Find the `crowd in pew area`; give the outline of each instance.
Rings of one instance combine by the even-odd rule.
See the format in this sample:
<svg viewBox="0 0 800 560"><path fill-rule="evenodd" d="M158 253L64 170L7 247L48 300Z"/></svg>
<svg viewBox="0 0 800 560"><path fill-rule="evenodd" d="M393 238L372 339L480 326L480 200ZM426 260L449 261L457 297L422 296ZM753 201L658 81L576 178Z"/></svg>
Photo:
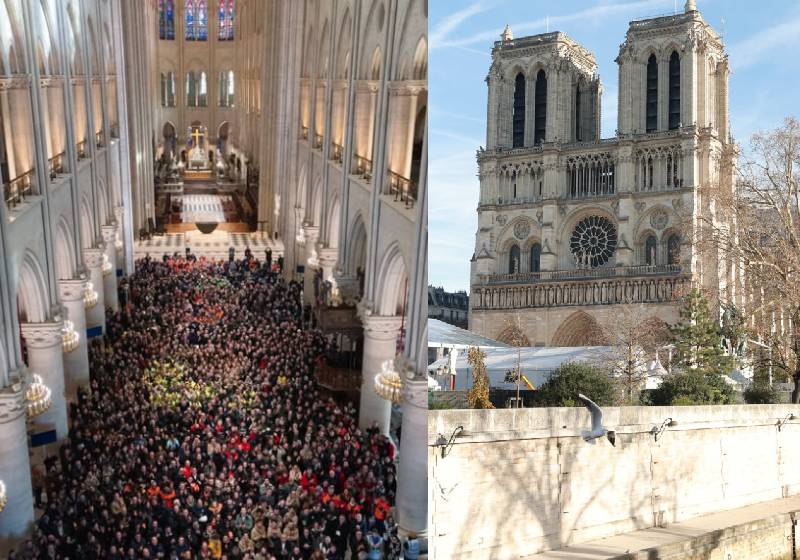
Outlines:
<svg viewBox="0 0 800 560"><path fill-rule="evenodd" d="M71 432L57 456L49 457L34 492L40 511L33 536L8 557L12 559L125 560L129 559L328 560L417 558L415 538L401 545L394 515L396 472L393 444L376 429L359 430L353 405L339 405L319 391L313 370L328 348L320 331L304 327L300 284L283 280L273 267L248 256L244 260L212 261L190 255L138 260L135 273L123 281L125 297L119 312L107 316L107 333L90 346L91 385L71 408Z"/></svg>

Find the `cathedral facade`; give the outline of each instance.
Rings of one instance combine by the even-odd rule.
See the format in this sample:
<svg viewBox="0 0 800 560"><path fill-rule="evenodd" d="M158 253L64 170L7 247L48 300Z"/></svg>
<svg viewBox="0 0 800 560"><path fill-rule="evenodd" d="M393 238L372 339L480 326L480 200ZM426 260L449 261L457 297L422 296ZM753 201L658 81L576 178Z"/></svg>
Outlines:
<svg viewBox="0 0 800 560"><path fill-rule="evenodd" d="M471 264L470 330L505 341L517 319L531 346L580 346L603 343L601 325L613 320L622 304L641 303L652 318L672 324L677 320L681 297L695 284L718 298L734 298L734 268L697 250L698 216L714 209L702 198L703 188L732 189L734 148L729 136L727 94L729 67L722 39L704 20L693 1L688 1L682 14L632 21L618 55L619 77L618 121L616 137L600 138L601 84L593 54L563 33L555 32L514 39L509 27L494 45L488 78L487 146L478 151L480 194L475 252Z"/></svg>

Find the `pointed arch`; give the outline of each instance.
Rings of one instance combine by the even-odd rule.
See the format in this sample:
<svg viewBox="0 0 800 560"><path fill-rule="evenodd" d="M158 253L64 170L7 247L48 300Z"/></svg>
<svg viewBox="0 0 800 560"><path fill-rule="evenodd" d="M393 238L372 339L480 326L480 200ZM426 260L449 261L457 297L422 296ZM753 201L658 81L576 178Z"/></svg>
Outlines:
<svg viewBox="0 0 800 560"><path fill-rule="evenodd" d="M518 342L520 347L529 347L533 346L529 338L525 333L518 330L516 326L512 324L507 326L502 330L493 338L508 345L516 347Z"/></svg>
<svg viewBox="0 0 800 560"><path fill-rule="evenodd" d="M583 311L576 311L564 320L558 328L552 338L551 346L560 347L595 346L608 344L597 321L590 315Z"/></svg>
<svg viewBox="0 0 800 560"><path fill-rule="evenodd" d="M346 269L347 275L356 276L360 269L362 272L365 270L367 242L367 233L366 228L362 214L359 212L353 221L348 237L348 245Z"/></svg>
<svg viewBox="0 0 800 560"><path fill-rule="evenodd" d="M411 78L414 80L423 80L427 79L427 71L428 51L426 38L423 35L420 39L415 50L413 61L413 70Z"/></svg>
<svg viewBox="0 0 800 560"><path fill-rule="evenodd" d="M658 124L658 65L656 56L653 52L648 59L646 69L646 118L645 129L647 133L656 131Z"/></svg>
<svg viewBox="0 0 800 560"><path fill-rule="evenodd" d="M407 302L407 270L403 256L398 243L394 242L388 248L379 262L379 273L377 277L376 304L380 316L401 316L405 314Z"/></svg>
<svg viewBox="0 0 800 560"><path fill-rule="evenodd" d="M339 238L339 228L341 220L341 203L338 194L332 201L329 208L330 208L328 216L328 227L327 246L333 248L338 248Z"/></svg>
<svg viewBox="0 0 800 560"><path fill-rule="evenodd" d="M525 106L526 80L523 72L519 72L515 78L514 85L513 104L512 127L512 148L524 147L525 110Z"/></svg>
<svg viewBox="0 0 800 560"><path fill-rule="evenodd" d="M48 307L47 284L43 270L35 254L30 250L26 250L22 259L17 287L17 300L20 322L38 323L46 321Z"/></svg>
<svg viewBox="0 0 800 560"><path fill-rule="evenodd" d="M61 216L58 221L55 238L54 251L54 256L57 279L69 279L74 277L75 273L75 264L77 260L74 249L75 245L71 227L64 216Z"/></svg>
<svg viewBox="0 0 800 560"><path fill-rule="evenodd" d="M546 141L547 89L547 77L544 69L540 69L536 76L534 99L534 146Z"/></svg>
<svg viewBox="0 0 800 560"><path fill-rule="evenodd" d="M668 126L670 130L679 128L681 123L680 111L681 97L680 79L681 77L681 66L680 57L677 51L673 50L669 60L668 107Z"/></svg>

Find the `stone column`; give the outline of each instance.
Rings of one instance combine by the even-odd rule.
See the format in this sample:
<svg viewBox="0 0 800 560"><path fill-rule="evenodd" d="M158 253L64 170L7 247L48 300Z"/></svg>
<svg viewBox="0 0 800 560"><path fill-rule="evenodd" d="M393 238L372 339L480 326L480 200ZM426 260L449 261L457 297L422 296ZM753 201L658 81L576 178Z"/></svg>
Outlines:
<svg viewBox="0 0 800 560"><path fill-rule="evenodd" d="M84 299L84 291L86 284L86 278L59 280L60 301L66 309L66 318L73 323L74 329L79 336L79 346L70 352L64 354L64 369L67 400L72 402L76 400L78 387L87 387L90 381L87 337L86 326L86 313Z"/></svg>
<svg viewBox="0 0 800 560"><path fill-rule="evenodd" d="M43 382L52 392L52 403L49 409L37 417L37 423L46 424L51 424L55 427L57 439L61 440L68 435L67 409L65 394L64 365L62 346L63 321L21 324L21 329L27 350L28 358L28 367L32 372L40 375Z"/></svg>
<svg viewBox="0 0 800 560"><path fill-rule="evenodd" d="M303 225L303 233L305 241L305 262L303 283L304 297L304 303L313 305L314 301L314 285L313 280L315 272L319 265L317 258L316 248L319 235L319 228L311 225Z"/></svg>
<svg viewBox="0 0 800 560"><path fill-rule="evenodd" d="M86 311L87 337L92 338L103 334L105 330L105 308L104 285L102 270L102 266L104 261L102 248L88 248L83 251L85 265L89 272L89 280L92 284L94 290L98 295L98 300L96 305Z"/></svg>
<svg viewBox="0 0 800 560"><path fill-rule="evenodd" d="M109 307L116 311L118 310L118 295L117 291L116 262L116 243L117 225L106 225L101 227L102 234L105 245L104 254L107 259L102 271L103 275L103 290L105 301L105 306Z"/></svg>
<svg viewBox="0 0 800 560"><path fill-rule="evenodd" d="M427 485L421 482L427 480L427 379L413 378L413 371L401 372L403 378L403 412L399 460L397 502L397 518L402 534L415 533L422 536L427 530ZM412 378L405 374L410 373Z"/></svg>
<svg viewBox="0 0 800 560"><path fill-rule="evenodd" d="M26 537L34 521L34 513L26 428L26 414L23 383L17 383L11 386L0 389L0 451L0 478L5 484L8 501L5 509L0 515L0 541Z"/></svg>
<svg viewBox="0 0 800 560"><path fill-rule="evenodd" d="M318 261L323 270L323 280L335 281L333 273L338 261L338 249L327 247L321 247L317 246Z"/></svg>
<svg viewBox="0 0 800 560"><path fill-rule="evenodd" d="M364 329L364 343L359 415L359 427L363 429L369 428L376 421L381 432L388 437L391 412L391 403L381 397L374 391L374 376L381 371L381 366L384 362L395 358L397 339L402 321L402 316L379 316L360 313Z"/></svg>

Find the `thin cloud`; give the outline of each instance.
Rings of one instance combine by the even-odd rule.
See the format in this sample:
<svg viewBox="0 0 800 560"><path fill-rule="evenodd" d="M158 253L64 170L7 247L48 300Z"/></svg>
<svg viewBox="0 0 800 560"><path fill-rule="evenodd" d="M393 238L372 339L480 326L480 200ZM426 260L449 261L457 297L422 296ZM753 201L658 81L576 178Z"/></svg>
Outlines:
<svg viewBox="0 0 800 560"><path fill-rule="evenodd" d="M430 48L432 49L451 32L457 28L462 23L473 16L486 11L491 8L484 3L479 1L474 3L469 6L450 15L445 18L437 24L430 34Z"/></svg>
<svg viewBox="0 0 800 560"><path fill-rule="evenodd" d="M638 1L614 4L603 4L578 12L566 15L559 15L542 18L532 21L512 24L512 28L516 35L523 35L535 31L539 31L549 23L552 26L570 22L596 18L604 18L619 15L627 12L648 10L674 4L669 0L636 0ZM502 31L499 27L493 30L476 33L465 37L448 39L446 33L437 38L437 46L460 47L497 40Z"/></svg>
<svg viewBox="0 0 800 560"><path fill-rule="evenodd" d="M734 70L742 70L755 64L767 56L774 57L775 53L787 50L791 47L797 47L800 43L800 16L763 30L750 37L731 46L729 50L731 63Z"/></svg>

